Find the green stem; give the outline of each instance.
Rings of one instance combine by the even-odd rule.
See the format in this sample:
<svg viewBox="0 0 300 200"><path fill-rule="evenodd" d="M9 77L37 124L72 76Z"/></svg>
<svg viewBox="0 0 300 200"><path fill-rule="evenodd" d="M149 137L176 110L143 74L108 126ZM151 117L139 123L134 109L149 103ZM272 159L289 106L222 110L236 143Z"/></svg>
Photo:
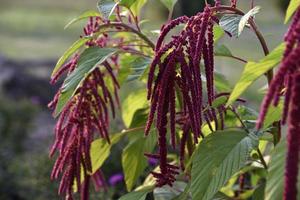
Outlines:
<svg viewBox="0 0 300 200"><path fill-rule="evenodd" d="M265 169L267 170L268 168L266 161L265 161L261 152L258 147L257 150L259 157L260 160Z"/></svg>

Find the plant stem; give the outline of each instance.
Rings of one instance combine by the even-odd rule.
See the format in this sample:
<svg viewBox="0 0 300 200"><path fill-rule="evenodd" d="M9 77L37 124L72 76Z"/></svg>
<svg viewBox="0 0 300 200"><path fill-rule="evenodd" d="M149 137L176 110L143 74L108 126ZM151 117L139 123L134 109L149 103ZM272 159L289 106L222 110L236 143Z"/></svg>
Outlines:
<svg viewBox="0 0 300 200"><path fill-rule="evenodd" d="M261 152L258 147L257 150L259 157L260 160L265 169L267 170L268 168L266 161L265 161Z"/></svg>
<svg viewBox="0 0 300 200"><path fill-rule="evenodd" d="M111 27L120 27L124 28L130 32L131 32L137 35L143 40L154 50L155 46L155 44L145 35L140 31L126 24L119 22L111 22L109 23L100 25L99 28L99 30Z"/></svg>
<svg viewBox="0 0 300 200"><path fill-rule="evenodd" d="M257 37L261 45L265 55L268 55L269 53L269 49L265 40L262 34L259 30L252 17L248 21L250 25ZM220 11L231 11L236 14L241 15L245 15L245 13L239 9L228 6L218 6L220 7L215 7L211 8L212 10L217 12ZM276 138L278 138L278 135L281 135L280 131L281 129L281 125L279 121L278 122L274 122L273 126L277 127L277 134L276 131L272 132L274 137L274 143L276 146ZM266 73L266 74L268 85L270 85L273 78L273 68Z"/></svg>

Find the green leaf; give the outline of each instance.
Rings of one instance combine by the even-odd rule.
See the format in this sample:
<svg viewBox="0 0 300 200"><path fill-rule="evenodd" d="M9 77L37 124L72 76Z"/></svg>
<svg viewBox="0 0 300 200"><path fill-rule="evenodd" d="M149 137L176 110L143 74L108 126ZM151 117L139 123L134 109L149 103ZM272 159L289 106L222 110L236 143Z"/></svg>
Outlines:
<svg viewBox="0 0 300 200"><path fill-rule="evenodd" d="M224 30L218 25L214 25L213 30L214 38L214 42L217 42L224 34Z"/></svg>
<svg viewBox="0 0 300 200"><path fill-rule="evenodd" d="M244 131L240 130L226 130L215 132L204 138L197 148L193 159L191 187L192 199L203 200L211 200L223 185L224 186L227 181L244 166L250 157L250 152L258 146L258 137L253 134L248 134Z"/></svg>
<svg viewBox="0 0 300 200"><path fill-rule="evenodd" d="M241 18L239 23L238 26L238 35L239 37L242 32L244 28L248 22L249 19L254 16L259 12L260 8L260 6L257 6L255 7L249 11Z"/></svg>
<svg viewBox="0 0 300 200"><path fill-rule="evenodd" d="M267 182L266 186L265 195L265 199L268 200L282 200L283 196L284 180L284 173L286 154L286 140L282 139L276 146L272 152L271 155L271 159L268 170Z"/></svg>
<svg viewBox="0 0 300 200"><path fill-rule="evenodd" d="M90 17L94 17L101 16L100 13L96 11L90 10L91 11L87 11L83 13L79 16L71 20L64 28L65 29L66 29L73 24L79 21Z"/></svg>
<svg viewBox="0 0 300 200"><path fill-rule="evenodd" d="M58 100L58 104L55 111L55 116L57 116L62 110L65 105L75 93L78 87L90 72L91 72L102 63L109 57L118 51L116 49L108 48L91 47L87 49L80 55L77 66L73 72L66 78L62 87L62 91Z"/></svg>
<svg viewBox="0 0 300 200"><path fill-rule="evenodd" d="M252 196L253 200L262 200L266 199L264 197L264 193L266 185L265 183L261 183L255 190L256 191L254 191Z"/></svg>
<svg viewBox="0 0 300 200"><path fill-rule="evenodd" d="M136 0L131 6L130 8L134 14L134 15L139 16L139 14L141 11L142 7L146 4L147 0Z"/></svg>
<svg viewBox="0 0 300 200"><path fill-rule="evenodd" d="M287 23L291 17L298 8L300 5L300 0L291 0L288 7L286 14L285 21L285 23Z"/></svg>
<svg viewBox="0 0 300 200"><path fill-rule="evenodd" d="M103 164L110 154L110 150L112 146L118 142L124 134L122 133L116 133L118 134L114 134L111 138L111 144L110 144L106 141L107 140L102 138L100 139L94 140L91 145L90 153L92 165L92 174L94 174Z"/></svg>
<svg viewBox="0 0 300 200"><path fill-rule="evenodd" d="M140 190L136 191L134 191L125 195L118 199L121 200L145 200L148 193L152 191L154 188L153 186L150 186L146 187Z"/></svg>
<svg viewBox="0 0 300 200"><path fill-rule="evenodd" d="M132 74L129 75L127 81L132 81L140 78L144 73L147 68L151 63L151 59L150 58L142 57L138 57L132 61L127 67L130 67Z"/></svg>
<svg viewBox="0 0 300 200"><path fill-rule="evenodd" d="M128 8L129 8L138 0L120 0L119 4Z"/></svg>
<svg viewBox="0 0 300 200"><path fill-rule="evenodd" d="M284 105L283 101L280 101L277 107L274 107L272 104L269 108L266 116L264 122L263 128L265 129L272 125L274 122L279 121L282 117L283 109Z"/></svg>
<svg viewBox="0 0 300 200"><path fill-rule="evenodd" d="M239 36L238 31L239 23L242 17L242 16L233 14L235 15L225 15L220 19L220 23L219 23L222 29L228 32L233 35L233 36L237 38Z"/></svg>
<svg viewBox="0 0 300 200"><path fill-rule="evenodd" d="M124 101L122 104L122 116L124 123L127 126L125 127L130 127L133 118L136 111L138 110L146 107L148 102L146 97L147 95L146 90L139 90L139 91L131 93Z"/></svg>
<svg viewBox="0 0 300 200"><path fill-rule="evenodd" d="M53 71L51 76L52 76L56 73L69 57L73 54L82 46L90 39L88 38L81 38L75 42L71 45L72 46L68 48L60 58L57 63Z"/></svg>
<svg viewBox="0 0 300 200"><path fill-rule="evenodd" d="M229 82L223 74L215 72L214 77L214 83L218 92L230 92L232 89Z"/></svg>
<svg viewBox="0 0 300 200"><path fill-rule="evenodd" d="M226 96L221 96L217 98L212 102L212 106L210 107L214 108L217 108L222 105L224 105L227 101L228 97Z"/></svg>
<svg viewBox="0 0 300 200"><path fill-rule="evenodd" d="M215 196L214 196L212 200L231 200L231 198L227 196L223 193L221 192L217 192Z"/></svg>
<svg viewBox="0 0 300 200"><path fill-rule="evenodd" d="M117 4L112 0L99 0L97 4L97 7L102 16L106 19L110 19L109 18L112 14Z"/></svg>
<svg viewBox="0 0 300 200"><path fill-rule="evenodd" d="M162 187L155 188L153 193L154 197L155 200L172 200L182 193L184 193L185 189L186 188L188 187L186 183L184 182L179 181L175 181L171 187L168 185L166 185ZM183 200L187 200L191 198L186 198Z"/></svg>
<svg viewBox="0 0 300 200"><path fill-rule="evenodd" d="M216 56L232 57L233 56L231 52L226 46L222 44L223 45L218 45L215 49L215 53L214 51L215 56Z"/></svg>
<svg viewBox="0 0 300 200"><path fill-rule="evenodd" d="M278 64L282 58L283 53L285 48L285 44L283 43L282 43L274 50L268 55L262 59L258 62L249 62L247 63L239 81L238 81L233 90L227 103L227 106L233 103L252 83L268 71L270 70Z"/></svg>
<svg viewBox="0 0 300 200"><path fill-rule="evenodd" d="M174 7L177 2L177 0L160 0L168 9L171 13L172 12Z"/></svg>
<svg viewBox="0 0 300 200"><path fill-rule="evenodd" d="M127 188L128 191L131 191L134 185L144 170L147 166L147 160L145 156L144 155L145 151L151 153L153 150L155 146L156 142L155 134L152 134L147 137L144 137L144 135L143 130L134 134L139 134L139 137L133 137L129 143L123 151L122 156L122 162L123 170L125 177L125 181Z"/></svg>
<svg viewBox="0 0 300 200"><path fill-rule="evenodd" d="M188 200L192 199L190 197L190 184L191 183L187 184L184 190L181 194L171 200Z"/></svg>

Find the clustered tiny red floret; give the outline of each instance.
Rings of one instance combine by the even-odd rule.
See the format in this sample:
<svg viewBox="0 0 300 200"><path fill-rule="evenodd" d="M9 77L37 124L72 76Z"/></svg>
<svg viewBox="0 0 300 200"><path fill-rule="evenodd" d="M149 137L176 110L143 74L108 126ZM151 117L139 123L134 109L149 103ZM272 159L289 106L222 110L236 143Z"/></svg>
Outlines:
<svg viewBox="0 0 300 200"><path fill-rule="evenodd" d="M61 180L59 190L59 194L64 194L67 199L73 199L72 195L75 183L77 187L76 189L81 195L82 200L88 200L89 183L91 178L97 191L101 188L106 188L105 179L100 169L93 173L90 155L90 150L91 144L96 136L95 133L99 133L99 136L110 142L108 133L110 112L114 118L116 104L119 104L118 95L119 84L115 75L114 68L118 69L118 56L112 56L88 75L83 82L74 95L61 112L55 127L55 141L50 152L51 157L57 150L59 154L52 170L51 179L58 179L61 174ZM122 39L115 38L113 39L106 34L103 34L97 37L92 38L86 43L86 47L105 47L108 45L117 45L121 43ZM76 53L72 58L53 75L50 82L54 85L64 73L70 74L76 68L80 55ZM110 23L99 17L90 19L87 25L84 29L84 36L91 36L98 31L101 23ZM61 94L61 88L54 98L53 101L49 103L49 107L53 109L56 107L59 98ZM113 91L108 88L105 83L107 79L111 79Z"/></svg>
<svg viewBox="0 0 300 200"><path fill-rule="evenodd" d="M279 68L271 83L267 94L264 99L256 128L259 129L263 126L263 122L269 107L273 102L273 105L277 106L280 100L281 96L285 95L282 122L284 125L288 120L288 140L287 163L285 170L285 181L284 200L297 200L297 185L298 165L300 146L299 124L300 124L299 108L300 94L300 44L299 46L300 38L300 9L298 9L294 17L290 27L285 37L286 48Z"/></svg>
<svg viewBox="0 0 300 200"><path fill-rule="evenodd" d="M146 136L149 132L154 120L156 121L156 127L158 131L159 153L154 155L147 155L160 160L160 173L152 173L157 179L157 186L162 186L166 184L172 185L172 183L175 179L175 175L178 174L178 167L167 163L167 126L169 121L171 139L171 143L174 149L176 145L175 127L176 121L176 111L175 107L176 97L176 87L178 86L183 98L183 104L184 116L188 116L189 126L191 127L194 137L194 142L197 143L199 138L202 134L201 130L203 105L203 89L201 77L200 63L202 58L204 60L207 93L208 104L211 105L214 98L214 79L213 75L214 69L213 25L217 21L212 15L211 8L207 4L203 12L189 18L185 16L175 19L163 26L155 48L155 56L151 65L148 77L148 99L151 99L151 106L145 131ZM170 31L180 24L185 24L184 29L176 36L172 36L172 40L164 45L165 38ZM158 66L158 71L156 77L156 70ZM186 128L185 135L188 130Z"/></svg>

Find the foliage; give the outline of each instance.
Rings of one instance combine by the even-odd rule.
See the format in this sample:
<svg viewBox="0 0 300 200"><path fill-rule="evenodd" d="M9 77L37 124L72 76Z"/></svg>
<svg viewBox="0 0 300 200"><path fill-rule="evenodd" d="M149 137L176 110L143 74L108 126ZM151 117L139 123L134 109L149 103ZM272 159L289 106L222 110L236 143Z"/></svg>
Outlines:
<svg viewBox="0 0 300 200"><path fill-rule="evenodd" d="M88 200L91 179L97 189L107 190L107 184L102 171L106 161L111 157L112 146L121 146L122 150L121 160L125 184L129 193L121 197L120 200L171 199L195 199L200 200L223 199L281 199L282 197L296 199L297 191L298 160L293 158L293 154L298 155L300 149L297 145L297 129L300 125L297 102L300 95L298 91L300 76L298 69L300 52L298 45L300 19L299 0L291 1L286 16L286 22L296 13L284 42L270 52L263 35L256 26L255 18L261 7L252 5L248 12L244 12L237 8L237 1L232 0L230 6L224 5L218 0L212 5L206 5L203 11L191 17L184 16L171 20L176 0L160 0L169 12L168 22L162 26L158 36L154 37L148 33L155 31L145 29L141 24L140 13L147 0L100 0L97 5L98 11L88 11L71 21L68 26L80 20L89 19L84 29L84 35L69 48L59 60L53 71L51 83L56 83L59 78L66 75L63 83L50 105L58 119L55 129L56 139L51 150L51 157L57 152L58 158L54 165L51 177L56 180L62 174L59 190L59 194L71 199L76 192L80 194L82 200ZM257 62L245 60L232 53L230 49L219 40L226 35L238 39L247 26L253 30L264 51L264 57ZM240 97L255 81L263 76L267 77L269 87L259 115ZM237 60L245 65L239 80L232 89L225 76L216 71L215 62L217 55ZM119 134L109 134L110 123L117 115L121 116L124 125ZM127 92L125 99L120 99L118 93L127 81L142 89ZM291 118L289 122L287 151L283 143L286 136L281 133L280 120L286 121L287 115ZM280 63L279 72L274 76L273 69ZM287 164L283 158L286 151L288 155ZM283 180L283 168L287 174ZM270 154L271 162L265 160ZM285 191L294 191L291 195Z"/></svg>

